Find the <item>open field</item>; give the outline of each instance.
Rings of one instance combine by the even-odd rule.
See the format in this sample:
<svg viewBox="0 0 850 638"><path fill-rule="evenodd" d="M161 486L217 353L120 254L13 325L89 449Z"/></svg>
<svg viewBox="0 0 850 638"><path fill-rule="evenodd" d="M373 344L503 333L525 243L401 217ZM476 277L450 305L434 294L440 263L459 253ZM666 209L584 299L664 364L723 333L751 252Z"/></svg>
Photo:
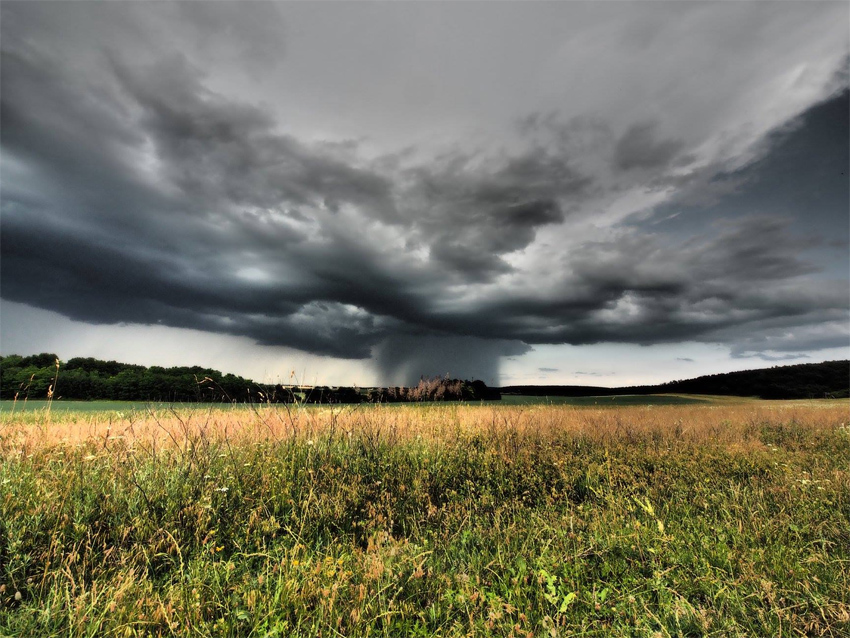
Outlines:
<svg viewBox="0 0 850 638"><path fill-rule="evenodd" d="M183 409L204 409L217 408L252 409L246 404L222 405L222 403L178 403L174 404L138 401L84 401L76 400L54 401L50 403L46 400L30 400L26 401L0 400L0 415L25 412L44 411L50 406L50 411L55 413L70 412L120 412L126 414L133 412L146 412L150 410L166 410L173 406ZM595 397L559 397L504 395L501 401L487 401L483 403L494 405L564 405L611 407L629 405L679 405L724 402L740 402L749 400L738 397L725 397L686 395L626 395ZM303 407L316 407L322 404L310 404Z"/></svg>
<svg viewBox="0 0 850 638"><path fill-rule="evenodd" d="M11 414L17 413L47 411L49 404L51 413L78 412L82 413L93 412L117 412L128 413L134 411L145 411L149 406L144 402L120 401L61 401L33 400L23 401L1 400L0 405L0 415L7 417Z"/></svg>
<svg viewBox="0 0 850 638"><path fill-rule="evenodd" d="M0 635L43 636L573 636L847 636L850 632L850 434L848 401L767 402L741 400L689 405L609 406L529 405L427 405L185 410L72 413L35 411L0 417Z"/></svg>
<svg viewBox="0 0 850 638"><path fill-rule="evenodd" d="M669 405L684 405L712 403L718 400L723 401L730 397L711 397L668 395L627 395L579 397L502 395L502 403L506 405L558 405L608 407L632 406ZM742 401L739 397L731 397L735 400Z"/></svg>

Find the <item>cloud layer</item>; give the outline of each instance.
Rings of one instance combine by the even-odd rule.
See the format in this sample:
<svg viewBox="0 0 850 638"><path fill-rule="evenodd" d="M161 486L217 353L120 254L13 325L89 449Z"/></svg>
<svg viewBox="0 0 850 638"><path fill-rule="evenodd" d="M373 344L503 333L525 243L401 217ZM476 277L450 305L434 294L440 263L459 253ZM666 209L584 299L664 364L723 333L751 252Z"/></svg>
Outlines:
<svg viewBox="0 0 850 638"><path fill-rule="evenodd" d="M2 298L52 310L85 322L161 324L229 334L341 358L377 358L387 380L437 371L481 375L494 369L500 356L523 353L532 344L617 342L647 344L693 340L725 343L736 356L773 357L848 344L848 298L846 242L828 243L837 233L801 226L811 208L843 230L848 194L846 148L837 150L836 176L792 210L763 210L755 200L742 210L723 207L771 178L770 163L811 128L847 126L847 31L833 26L848 10L839 4L765 6L761 3L675 9L677 28L663 27L649 4L631 6L628 19L582 5L556 7L582 24L550 38L532 66L521 58L505 69L501 93L486 95L495 105L441 116L448 130L469 131L457 140L427 139L428 122L412 133L381 140L374 131L400 129L396 97L373 108L386 111L386 129L369 128L372 115L353 110L351 136L316 134L347 119L344 106L298 130L284 118L314 97L249 91L285 73L287 60L307 74L310 66L287 41L294 24L312 25L318 18L281 5L192 4L125 6L4 3L2 29ZM726 70L712 90L710 115L699 98L709 89L694 84L693 72L716 73L689 56L675 67L675 53L662 48L689 34L711 63ZM542 81L526 102L518 100L510 82L522 85L524 72L545 73L564 61L567 75ZM623 86L599 78L615 61L643 60ZM561 103L560 80L588 74L589 94ZM583 43L591 54L599 42L587 40L594 28L611 49L597 63L571 60ZM507 9L481 7L484 35L498 33ZM544 18L535 6L522 15L519 31ZM803 193L816 177L800 165L796 188ZM428 74L411 62L418 89ZM492 85L489 68L481 68L483 90ZM461 30L471 8L456 7ZM832 115L810 115L825 100ZM439 32L425 47L438 56ZM398 19L395 7L372 21ZM704 34L713 23L725 38ZM413 54L398 42L402 59ZM472 98L458 88L460 104Z"/></svg>

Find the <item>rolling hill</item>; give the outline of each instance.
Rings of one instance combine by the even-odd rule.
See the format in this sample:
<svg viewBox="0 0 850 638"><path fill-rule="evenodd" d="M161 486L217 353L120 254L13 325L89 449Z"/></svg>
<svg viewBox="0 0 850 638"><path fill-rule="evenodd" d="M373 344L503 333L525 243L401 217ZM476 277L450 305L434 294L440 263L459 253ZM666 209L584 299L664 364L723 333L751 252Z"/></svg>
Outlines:
<svg viewBox="0 0 850 638"><path fill-rule="evenodd" d="M607 396L629 394L695 394L741 396L753 396L765 399L798 399L831 397L836 398L850 396L850 360L780 366L703 376L691 379L673 381L658 385L620 387L536 385L508 386L501 388L502 394L579 397L584 396Z"/></svg>

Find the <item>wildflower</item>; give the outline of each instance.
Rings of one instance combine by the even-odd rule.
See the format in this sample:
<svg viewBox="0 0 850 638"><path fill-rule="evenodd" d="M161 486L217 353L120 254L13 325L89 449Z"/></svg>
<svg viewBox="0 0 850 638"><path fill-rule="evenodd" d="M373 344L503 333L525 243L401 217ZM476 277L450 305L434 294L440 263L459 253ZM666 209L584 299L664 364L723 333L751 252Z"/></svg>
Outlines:
<svg viewBox="0 0 850 638"><path fill-rule="evenodd" d="M215 488L215 491L224 493L228 492L229 488L226 486L223 487Z"/></svg>
<svg viewBox="0 0 850 638"><path fill-rule="evenodd" d="M15 595L14 596L15 601L19 602L20 601L22 600L22 594L20 591L16 591Z"/></svg>

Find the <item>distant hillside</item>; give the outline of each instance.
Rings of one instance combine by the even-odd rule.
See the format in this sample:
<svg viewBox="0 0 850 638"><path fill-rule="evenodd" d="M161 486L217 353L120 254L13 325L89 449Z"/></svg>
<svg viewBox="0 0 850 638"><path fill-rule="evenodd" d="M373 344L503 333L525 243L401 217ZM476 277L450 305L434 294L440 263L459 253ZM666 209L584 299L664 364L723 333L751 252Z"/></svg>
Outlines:
<svg viewBox="0 0 850 638"><path fill-rule="evenodd" d="M781 366L711 375L685 380L678 380L658 385L609 388L588 386L510 386L501 388L502 394L516 394L538 396L607 396L623 394L654 394L658 393L726 395L731 396L754 396L766 399L795 399L833 397L847 397L850 393L850 360Z"/></svg>
<svg viewBox="0 0 850 638"><path fill-rule="evenodd" d="M846 397L850 394L850 360L806 364L801 364L735 372L704 376L689 380L675 381L658 386L660 392L699 394L710 394L740 396L758 396L765 399L822 398L827 395Z"/></svg>

